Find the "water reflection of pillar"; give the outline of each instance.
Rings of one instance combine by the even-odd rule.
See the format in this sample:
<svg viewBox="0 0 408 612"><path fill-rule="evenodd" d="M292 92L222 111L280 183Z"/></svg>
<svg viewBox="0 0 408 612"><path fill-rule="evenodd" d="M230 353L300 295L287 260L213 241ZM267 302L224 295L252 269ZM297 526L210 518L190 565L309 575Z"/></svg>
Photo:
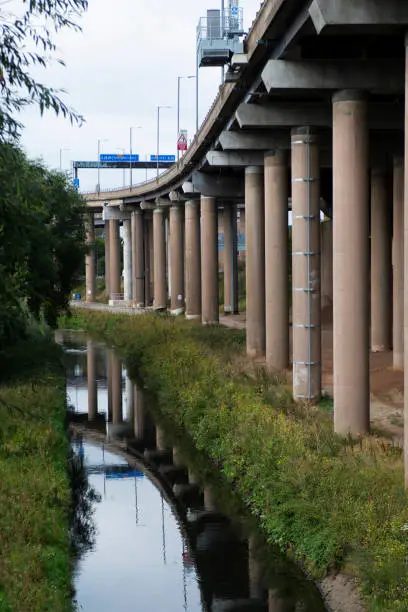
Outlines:
<svg viewBox="0 0 408 612"><path fill-rule="evenodd" d="M165 450L168 448L168 444L166 443L164 430L159 426L157 424L156 429L156 444L157 450L161 450L159 451Z"/></svg>
<svg viewBox="0 0 408 612"><path fill-rule="evenodd" d="M107 373L108 395L108 411L107 418L109 422L111 422L113 413L112 406L112 352L109 350L107 350Z"/></svg>
<svg viewBox="0 0 408 612"><path fill-rule="evenodd" d="M182 456L181 451L179 447L173 447L173 464L176 466L184 466L185 464L185 462Z"/></svg>
<svg viewBox="0 0 408 612"><path fill-rule="evenodd" d="M215 501L213 489L207 485L208 486L205 486L203 491L204 495L204 506L207 511L214 512L217 510L216 502Z"/></svg>
<svg viewBox="0 0 408 612"><path fill-rule="evenodd" d="M97 397L96 364L96 353L94 343L90 340L88 340L87 345L87 373L88 395L88 420L95 420L97 417L98 406Z"/></svg>
<svg viewBox="0 0 408 612"><path fill-rule="evenodd" d="M111 356L112 364L112 423L118 424L123 422L122 405L122 364L119 358L113 352Z"/></svg>
<svg viewBox="0 0 408 612"><path fill-rule="evenodd" d="M134 385L133 395L134 397L134 437L138 440L143 440L144 436L145 420L144 416L145 414L144 397L143 393L140 388L136 385Z"/></svg>
<svg viewBox="0 0 408 612"><path fill-rule="evenodd" d="M127 375L125 381L126 387L126 421L131 424L133 424L134 418L134 390L133 383Z"/></svg>
<svg viewBox="0 0 408 612"><path fill-rule="evenodd" d="M296 605L294 602L286 601L280 597L278 589L271 589L268 593L268 612L290 612L295 609L294 606Z"/></svg>
<svg viewBox="0 0 408 612"><path fill-rule="evenodd" d="M262 584L262 566L256 556L256 538L254 535L250 535L248 539L248 562L249 582L250 598L262 599L264 590Z"/></svg>

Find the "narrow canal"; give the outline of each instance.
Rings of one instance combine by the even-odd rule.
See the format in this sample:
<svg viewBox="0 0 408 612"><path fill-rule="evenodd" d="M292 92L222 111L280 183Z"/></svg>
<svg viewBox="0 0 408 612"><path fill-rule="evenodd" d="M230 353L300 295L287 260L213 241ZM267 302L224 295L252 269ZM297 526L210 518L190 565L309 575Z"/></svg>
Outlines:
<svg viewBox="0 0 408 612"><path fill-rule="evenodd" d="M164 432L155 423L143 391L129 378L119 357L111 350L79 333L59 332L57 339L63 346L66 354L67 381L74 460L82 475L81 495L88 503L80 504L87 535L86 544L79 549L74 579L75 599L78 610L93 612L139 610L143 612L200 612L256 611L275 612L320 612L326 609L317 589L298 569L276 553L267 554L259 536L244 528L244 521L220 512L217 499L212 488L198 480L192 469L184 464L177 448L171 448Z"/></svg>

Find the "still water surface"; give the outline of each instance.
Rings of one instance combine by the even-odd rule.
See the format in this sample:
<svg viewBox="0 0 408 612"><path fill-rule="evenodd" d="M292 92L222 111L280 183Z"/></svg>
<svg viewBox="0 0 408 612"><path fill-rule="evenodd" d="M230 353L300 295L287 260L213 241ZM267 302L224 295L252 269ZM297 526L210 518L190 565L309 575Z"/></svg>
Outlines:
<svg viewBox="0 0 408 612"><path fill-rule="evenodd" d="M68 392L75 422L72 447L83 466L90 485L100 497L92 503L95 534L93 545L78 559L75 575L75 586L78 609L88 612L118 612L133 610L144 612L202 612L218 612L254 610L269 612L323 612L325 608L316 588L295 568L282 559L272 569L259 562L254 552L253 542L233 527L227 517L214 513L216 502L204 487L204 498L181 511L168 488L161 486L156 474L141 460L127 461L120 450L112 447L113 436L124 434L138 440L141 452L145 448L164 450L162 436L144 402L142 392L128 379L125 368L113 352L77 333L61 333L58 338L66 352Z"/></svg>

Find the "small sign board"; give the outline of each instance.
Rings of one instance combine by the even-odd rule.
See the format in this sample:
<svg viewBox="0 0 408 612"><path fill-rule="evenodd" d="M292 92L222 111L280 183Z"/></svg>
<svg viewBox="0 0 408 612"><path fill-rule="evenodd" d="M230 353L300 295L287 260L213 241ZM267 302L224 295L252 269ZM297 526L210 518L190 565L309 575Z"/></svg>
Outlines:
<svg viewBox="0 0 408 612"><path fill-rule="evenodd" d="M100 154L100 162L121 162L129 164L131 162L139 162L139 154Z"/></svg>
<svg viewBox="0 0 408 612"><path fill-rule="evenodd" d="M73 185L75 189L79 190L80 184L79 178L74 178L73 181Z"/></svg>
<svg viewBox="0 0 408 612"><path fill-rule="evenodd" d="M174 155L159 155L158 160L160 162L175 162L176 156ZM150 161L155 162L157 162L157 155L150 155Z"/></svg>
<svg viewBox="0 0 408 612"><path fill-rule="evenodd" d="M178 138L177 145L177 150L180 151L186 151L188 147L187 136L187 130L181 130Z"/></svg>
<svg viewBox="0 0 408 612"><path fill-rule="evenodd" d="M127 470L129 471L119 472L107 472L106 475L106 479L118 479L139 478L143 478L144 474L141 472L137 470Z"/></svg>

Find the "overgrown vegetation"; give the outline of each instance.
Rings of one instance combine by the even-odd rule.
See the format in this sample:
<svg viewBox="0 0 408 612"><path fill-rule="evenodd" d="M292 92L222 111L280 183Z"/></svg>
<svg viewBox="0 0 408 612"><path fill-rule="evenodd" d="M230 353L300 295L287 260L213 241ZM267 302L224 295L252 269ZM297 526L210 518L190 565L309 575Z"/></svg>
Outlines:
<svg viewBox="0 0 408 612"><path fill-rule="evenodd" d="M372 437L344 441L333 434L330 411L319 408L303 408L294 404L288 389L262 371L242 372L240 352L243 346L243 333L219 328L205 328L180 320L157 316L130 317L85 312L81 317L85 326L119 348L126 359L131 375L137 373L156 396L158 409L191 435L198 449L206 452L237 490L251 511L258 519L268 539L301 563L316 577L340 569L358 577L371 611L402 611L408 609L408 568L406 563L408 539L408 506L403 484L403 463L400 449L381 442Z"/></svg>
<svg viewBox="0 0 408 612"><path fill-rule="evenodd" d="M37 321L44 319L51 327L55 325L58 314L67 307L70 294L77 274L83 264L86 247L83 222L84 202L63 174L46 170L40 163L30 162L18 147L0 142L0 349L24 338L31 319Z"/></svg>
<svg viewBox="0 0 408 612"><path fill-rule="evenodd" d="M22 343L13 349L0 353L0 412L1 416L0 443L0 611L5 612L67 612L72 609L71 598L72 594L69 531L69 515L71 504L71 495L67 470L68 442L65 431L66 400L65 377L59 348L46 340L41 342L38 337L35 342Z"/></svg>

